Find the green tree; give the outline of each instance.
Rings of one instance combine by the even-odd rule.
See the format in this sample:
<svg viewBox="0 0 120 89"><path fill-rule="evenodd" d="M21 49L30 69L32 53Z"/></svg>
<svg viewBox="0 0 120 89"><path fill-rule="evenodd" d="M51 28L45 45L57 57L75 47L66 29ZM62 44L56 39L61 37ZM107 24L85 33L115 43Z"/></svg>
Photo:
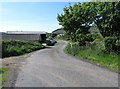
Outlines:
<svg viewBox="0 0 120 89"><path fill-rule="evenodd" d="M96 24L99 29L101 34L102 34L103 37L109 37L107 36L115 37L119 38L120 36L120 32L119 28L120 22L120 1L118 2L87 2L80 4L82 3L75 3L72 7L70 4L67 8L66 6L63 10L65 12L62 14L58 14L57 18L59 22L60 26L61 24L63 28L70 37L71 40L76 41L80 39L78 39L79 34L86 35L89 33L89 29L91 24Z"/></svg>
<svg viewBox="0 0 120 89"><path fill-rule="evenodd" d="M91 18L92 17L94 22L98 27L100 31L100 33L101 33L103 37L113 36L118 37L120 32L119 28L120 22L119 23L120 19L120 2L101 2L97 3L99 2L95 2L91 4L91 10L95 10L93 12L93 14L91 14Z"/></svg>
<svg viewBox="0 0 120 89"><path fill-rule="evenodd" d="M51 35L52 38L56 37L58 35L56 33L52 32Z"/></svg>
<svg viewBox="0 0 120 89"><path fill-rule="evenodd" d="M82 3L84 4L79 3L75 3L74 6L69 5L69 7L65 7L64 9L64 13L60 15L58 13L58 17L57 18L59 22L59 24L63 26L63 31L64 29L69 36L70 34L71 40L75 41L77 40L76 37L76 33L79 34L83 34L85 35L89 33L89 31L88 31L90 27L91 22L92 23L91 19L92 20L89 15L91 12L89 12L90 3ZM86 7L88 8L85 8Z"/></svg>

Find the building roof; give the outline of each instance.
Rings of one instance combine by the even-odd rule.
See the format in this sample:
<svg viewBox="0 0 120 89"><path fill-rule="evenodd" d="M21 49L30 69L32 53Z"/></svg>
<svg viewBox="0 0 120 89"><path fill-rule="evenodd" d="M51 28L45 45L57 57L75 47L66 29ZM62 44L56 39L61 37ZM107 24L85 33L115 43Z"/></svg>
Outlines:
<svg viewBox="0 0 120 89"><path fill-rule="evenodd" d="M46 34L46 32L44 31L8 31L5 33L10 34Z"/></svg>

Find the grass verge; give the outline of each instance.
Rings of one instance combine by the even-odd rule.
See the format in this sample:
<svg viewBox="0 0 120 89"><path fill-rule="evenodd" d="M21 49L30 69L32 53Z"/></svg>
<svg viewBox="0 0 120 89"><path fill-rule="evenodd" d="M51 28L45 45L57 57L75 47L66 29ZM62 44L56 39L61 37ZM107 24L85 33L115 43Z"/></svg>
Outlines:
<svg viewBox="0 0 120 89"><path fill-rule="evenodd" d="M0 76L2 76L0 79L0 80L4 81L6 79L8 68L3 67L1 68L0 69ZM1 80L1 78L2 78L2 79Z"/></svg>
<svg viewBox="0 0 120 89"><path fill-rule="evenodd" d="M72 44L72 47L71 44L68 44L65 48L65 50L64 48L65 53L70 54L73 56L74 56L83 60L87 60L91 62L101 66L106 67L117 72L120 72L118 65L119 67L119 62L118 58L120 58L120 55L118 55L114 53L107 54L102 51L98 50L94 48L86 47L85 46L83 47L76 44Z"/></svg>
<svg viewBox="0 0 120 89"><path fill-rule="evenodd" d="M0 69L0 87L2 87L2 82L6 80L8 68L3 67L1 68Z"/></svg>

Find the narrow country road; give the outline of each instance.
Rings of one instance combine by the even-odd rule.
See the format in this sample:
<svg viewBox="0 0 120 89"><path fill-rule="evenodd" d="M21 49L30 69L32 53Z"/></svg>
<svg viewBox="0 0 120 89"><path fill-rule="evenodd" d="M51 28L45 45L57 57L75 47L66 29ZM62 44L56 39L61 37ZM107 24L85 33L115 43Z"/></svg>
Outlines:
<svg viewBox="0 0 120 89"><path fill-rule="evenodd" d="M104 68L99 67L93 64L79 60L70 56L66 54L64 54L63 49L67 43L68 42L62 41L60 41L60 42L58 45L48 48L34 52L33 53L31 56L26 59L27 60L25 65L24 65L20 68L21 70L19 74L16 82L15 87L118 87L118 74L108 70Z"/></svg>

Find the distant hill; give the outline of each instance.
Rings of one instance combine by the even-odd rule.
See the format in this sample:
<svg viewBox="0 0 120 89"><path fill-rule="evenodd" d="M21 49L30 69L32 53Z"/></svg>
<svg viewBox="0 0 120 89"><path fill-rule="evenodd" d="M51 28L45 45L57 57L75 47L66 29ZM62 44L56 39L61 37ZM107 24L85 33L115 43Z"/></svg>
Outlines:
<svg viewBox="0 0 120 89"><path fill-rule="evenodd" d="M53 31L53 32L57 34L64 34L66 32L60 28Z"/></svg>
<svg viewBox="0 0 120 89"><path fill-rule="evenodd" d="M91 26L89 30L91 33L100 33L98 27L96 26ZM57 34L65 34L65 31L60 28L57 29L53 31L53 32Z"/></svg>

